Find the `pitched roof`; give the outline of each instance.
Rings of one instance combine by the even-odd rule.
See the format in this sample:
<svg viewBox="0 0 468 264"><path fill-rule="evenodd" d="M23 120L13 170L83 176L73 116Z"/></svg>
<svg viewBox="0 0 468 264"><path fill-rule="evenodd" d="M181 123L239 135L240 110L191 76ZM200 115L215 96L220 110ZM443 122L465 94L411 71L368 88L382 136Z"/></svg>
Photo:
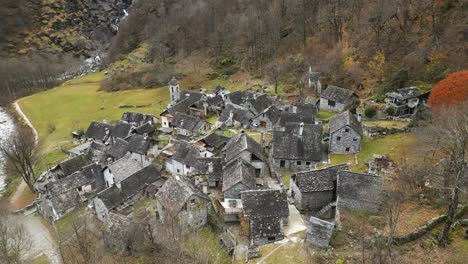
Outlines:
<svg viewBox="0 0 468 264"><path fill-rule="evenodd" d="M193 167L197 169L201 169L202 168L203 164L200 163L198 159L201 158L200 153L200 149L194 145L194 144L183 141L176 141L175 151L171 158L176 161L188 166Z"/></svg>
<svg viewBox="0 0 468 264"><path fill-rule="evenodd" d="M349 171L339 171L337 177L337 191L339 199L339 207L346 207L352 209L363 209L374 210L378 209L380 202L380 196L382 189L383 180L382 177L370 174L362 173L357 173ZM350 203L347 201L355 201Z"/></svg>
<svg viewBox="0 0 468 264"><path fill-rule="evenodd" d="M207 145L212 147L215 148L221 148L225 145L226 145L230 138L216 133L212 133L200 140L201 141Z"/></svg>
<svg viewBox="0 0 468 264"><path fill-rule="evenodd" d="M146 134L149 135L156 131L156 124L146 123L144 123L144 124L138 127L134 128L135 133L140 134L138 135L142 135Z"/></svg>
<svg viewBox="0 0 468 264"><path fill-rule="evenodd" d="M265 157L263 153L263 149L261 145L248 135L244 132L240 132L231 138L223 149L225 156L225 162L228 163L235 159L237 155L244 151L247 151L253 154L261 160L265 161Z"/></svg>
<svg viewBox="0 0 468 264"><path fill-rule="evenodd" d="M341 164L339 165L331 166L323 169L300 172L293 175L295 178L295 183L299 190L304 193L310 192L325 191L333 190L334 186L333 181L335 181L337 177L338 172L343 170L347 170L348 166L345 164Z"/></svg>
<svg viewBox="0 0 468 264"><path fill-rule="evenodd" d="M284 128L284 130L273 130L272 148L273 152L272 155L275 159L298 160L309 160L320 161L322 154L322 124L304 124L302 135L300 134L301 124L295 123L287 123Z"/></svg>
<svg viewBox="0 0 468 264"><path fill-rule="evenodd" d="M107 166L115 178L115 181L118 182L122 181L138 171L149 165L150 164L141 164L141 162L131 158L131 155L127 154L127 155L116 161L112 163Z"/></svg>
<svg viewBox="0 0 468 264"><path fill-rule="evenodd" d="M149 137L141 135L135 134L130 137L128 141L128 151L142 155L145 155L151 146L150 139Z"/></svg>
<svg viewBox="0 0 468 264"><path fill-rule="evenodd" d="M156 197L158 201L162 206L165 210L169 211L174 216L180 212L191 196L195 195L208 201L211 201L209 197L201 192L191 183L189 179L179 176L171 176L165 183L159 191L157 192Z"/></svg>
<svg viewBox="0 0 468 264"><path fill-rule="evenodd" d="M225 192L238 183L242 183L249 188L254 189L256 185L256 177L255 168L251 165L244 161L244 160L240 158L233 162L232 162L225 167L223 171L223 182L222 191Z"/></svg>
<svg viewBox="0 0 468 264"><path fill-rule="evenodd" d="M88 151L86 154L87 158L93 161L94 162L101 162L104 155L107 148L108 147L104 144L94 141L93 141L88 149Z"/></svg>
<svg viewBox="0 0 468 264"><path fill-rule="evenodd" d="M201 128L205 121L197 117L178 112L176 112L173 119L172 124L174 127L179 128L193 132L194 132Z"/></svg>
<svg viewBox="0 0 468 264"><path fill-rule="evenodd" d="M274 125L280 118L281 111L277 108L274 106L270 106L262 112L261 112L253 118L256 118L263 115L267 117Z"/></svg>
<svg viewBox="0 0 468 264"><path fill-rule="evenodd" d="M353 114L348 110L344 112L334 116L329 119L329 132L332 133L339 129L343 128L344 126L348 126L352 128L354 131L360 135L362 135L362 128L361 124Z"/></svg>
<svg viewBox="0 0 468 264"><path fill-rule="evenodd" d="M289 215L289 211L286 192L285 191L270 189L264 190L254 190L242 191L241 194L244 215L250 219L255 219L267 217L286 217Z"/></svg>
<svg viewBox="0 0 468 264"><path fill-rule="evenodd" d="M265 94L258 96L257 96L254 94L252 98L248 99L248 102L252 108L253 112L258 113L260 113L264 111L268 108L272 106L275 102L272 98Z"/></svg>
<svg viewBox="0 0 468 264"><path fill-rule="evenodd" d="M263 218L251 220L250 223L250 235L252 238L267 237L275 237L283 234L283 232L281 224L281 219L278 217L266 217L268 218Z"/></svg>
<svg viewBox="0 0 468 264"><path fill-rule="evenodd" d="M283 127L288 123L298 123L311 124L315 124L315 121L314 116L294 113L288 112L282 112L280 115L279 123L277 124L281 127Z"/></svg>
<svg viewBox="0 0 468 264"><path fill-rule="evenodd" d="M64 213L68 210L73 208L80 204L80 199L78 191L76 189L72 189L65 192L50 197L50 200L52 204L55 211L60 214Z"/></svg>
<svg viewBox="0 0 468 264"><path fill-rule="evenodd" d="M137 194L145 188L150 184L160 179L160 168L154 165L150 165L135 172L128 177L124 180L120 182L120 188L114 185L104 190L97 195L103 202L109 210L114 208L130 198Z"/></svg>
<svg viewBox="0 0 468 264"><path fill-rule="evenodd" d="M224 101L221 95L217 95L213 97L208 97L206 102L207 102L209 106L216 106L222 104Z"/></svg>
<svg viewBox="0 0 468 264"><path fill-rule="evenodd" d="M134 124L138 126L143 124L146 123L153 122L153 123L158 120L157 119L155 116L147 114L142 113L130 112L126 112L122 115L121 120L123 121Z"/></svg>
<svg viewBox="0 0 468 264"><path fill-rule="evenodd" d="M114 143L106 152L108 155L109 156L114 159L119 159L125 156L125 155L128 151L129 147L129 143L126 141L120 138L117 138Z"/></svg>
<svg viewBox="0 0 468 264"><path fill-rule="evenodd" d="M69 175L75 172L80 170L85 166L93 162L89 159L88 159L86 155L79 155L72 158L66 160L57 165L62 171L65 175Z"/></svg>
<svg viewBox="0 0 468 264"><path fill-rule="evenodd" d="M356 95L353 91L339 87L331 85L329 85L323 93L322 92L321 98L323 98L341 103L347 103L348 101L353 95L356 96Z"/></svg>
<svg viewBox="0 0 468 264"><path fill-rule="evenodd" d="M82 171L78 171L64 178L48 184L47 189L51 195L57 195L66 192L70 190L76 189L81 186L82 186L96 182L96 179L102 175L102 168L98 165L94 163L85 167L84 167Z"/></svg>
<svg viewBox="0 0 468 264"><path fill-rule="evenodd" d="M397 89L396 91L388 93L386 93L386 97L390 97L395 98L402 100L410 99L413 98L417 97L422 94L421 93L416 87L409 87L405 88Z"/></svg>
<svg viewBox="0 0 468 264"><path fill-rule="evenodd" d="M198 92L196 92L188 90L183 90L181 91L180 92L180 96L181 100L184 100L186 98L190 98L194 101L198 101L204 97L205 97L205 94Z"/></svg>
<svg viewBox="0 0 468 264"><path fill-rule="evenodd" d="M174 77L172 77L168 84L171 85L177 85L178 84L178 80Z"/></svg>
<svg viewBox="0 0 468 264"><path fill-rule="evenodd" d="M198 171L200 174L204 174L207 176L208 180L215 181L221 181L223 177L223 169L222 158L218 157L211 157L209 158L200 158L198 159L201 164L203 164L202 168Z"/></svg>
<svg viewBox="0 0 468 264"><path fill-rule="evenodd" d="M243 90L244 91L236 91L226 95L226 98L230 100L231 102L232 103L241 106L245 104L246 102L254 97L254 94L251 92Z"/></svg>
<svg viewBox="0 0 468 264"><path fill-rule="evenodd" d="M230 117L231 111L233 115L232 119L242 124L249 124L250 120L254 117L254 114L249 110L245 108L237 107L236 107L232 105L227 105L223 111L218 119L218 122L222 122L223 123L227 121Z"/></svg>
<svg viewBox="0 0 468 264"><path fill-rule="evenodd" d="M309 104L316 105L320 102L320 98L318 98L311 96L307 96L305 100L305 103Z"/></svg>
<svg viewBox="0 0 468 264"><path fill-rule="evenodd" d="M131 133L133 125L125 122L120 122L113 127L111 132L112 136L116 137L117 138L123 138L121 139L127 138Z"/></svg>
<svg viewBox="0 0 468 264"><path fill-rule="evenodd" d="M313 104L305 103L295 103L290 105L289 112L290 112L298 114L306 115L314 117L317 115L317 106Z"/></svg>
<svg viewBox="0 0 468 264"><path fill-rule="evenodd" d="M110 124L105 123L101 122L93 121L88 128L85 134L87 138L90 138L98 140L106 140L108 136L109 136L112 130L113 126Z"/></svg>

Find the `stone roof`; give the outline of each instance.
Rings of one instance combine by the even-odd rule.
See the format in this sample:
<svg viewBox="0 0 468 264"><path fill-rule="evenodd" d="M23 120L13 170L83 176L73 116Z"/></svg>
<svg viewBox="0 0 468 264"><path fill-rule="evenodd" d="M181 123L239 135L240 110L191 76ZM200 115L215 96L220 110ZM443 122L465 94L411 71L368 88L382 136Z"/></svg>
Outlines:
<svg viewBox="0 0 468 264"><path fill-rule="evenodd" d="M337 182L338 206L340 208L346 208L354 210L367 210L374 211L379 210L380 204L383 181L382 177L370 174L360 173L356 173L349 171L338 171Z"/></svg>
<svg viewBox="0 0 468 264"><path fill-rule="evenodd" d="M360 135L362 135L362 127L360 122L358 122L357 118L348 110L344 112L334 116L329 119L329 130L330 134L344 127L344 126L348 126L351 127L354 131Z"/></svg>
<svg viewBox="0 0 468 264"><path fill-rule="evenodd" d="M176 112L173 119L172 124L174 127L182 129L189 131L194 132L198 130L202 127L205 122L201 119L197 117L178 112Z"/></svg>
<svg viewBox="0 0 468 264"><path fill-rule="evenodd" d="M119 122L119 123L115 125L112 129L111 133L113 137L124 139L128 137L131 133L133 127L132 124L131 124L124 122Z"/></svg>
<svg viewBox="0 0 468 264"><path fill-rule="evenodd" d="M253 154L262 161L266 160L264 155L262 146L258 143L252 138L244 132L240 132L231 138L223 149L225 156L225 162L228 163L235 159L237 155L244 151L247 151Z"/></svg>
<svg viewBox="0 0 468 264"><path fill-rule="evenodd" d="M202 169L203 166L204 165L200 163L198 159L201 158L200 153L200 149L196 146L194 144L183 141L178 141L177 143L176 141L175 151L171 158L176 161L188 166L193 167L196 169Z"/></svg>
<svg viewBox="0 0 468 264"><path fill-rule="evenodd" d="M334 186L333 181L337 180L337 175L339 171L346 170L348 169L348 165L344 164L332 166L323 169L300 172L294 174L295 178L295 183L298 188L302 193L322 191L326 191L333 190Z"/></svg>
<svg viewBox="0 0 468 264"><path fill-rule="evenodd" d="M207 200L207 202L211 201L209 197L196 188L187 178L179 176L171 176L165 183L159 191L157 192L156 197L159 204L161 204L164 209L174 216L177 215L192 196L195 195L203 199Z"/></svg>
<svg viewBox="0 0 468 264"><path fill-rule="evenodd" d="M254 95L252 92L243 90L244 91L236 91L231 93L225 96L231 101L231 103L241 106L242 106L254 97Z"/></svg>
<svg viewBox="0 0 468 264"><path fill-rule="evenodd" d="M250 121L254 116L254 114L249 110L245 108L236 107L232 105L227 105L220 115L220 116L217 121L223 123L227 121L230 117L231 111L233 115L232 119L244 125L249 125Z"/></svg>
<svg viewBox="0 0 468 264"><path fill-rule="evenodd" d="M264 190L254 190L242 191L241 194L244 215L249 219L258 219L266 217L288 217L289 211L286 192L285 191L270 189Z"/></svg>
<svg viewBox="0 0 468 264"><path fill-rule="evenodd" d="M135 133L140 135L144 135L145 134L150 135L154 133L156 129L156 124L152 124L148 122L149 123L144 123L144 124L138 127L134 128Z"/></svg>
<svg viewBox="0 0 468 264"><path fill-rule="evenodd" d="M135 125L138 126L142 125L146 123L154 123L158 121L156 117L152 115L142 113L130 112L126 112L122 115L121 120Z"/></svg>
<svg viewBox="0 0 468 264"><path fill-rule="evenodd" d="M317 114L317 106L313 104L303 103L294 103L290 105L289 112L304 115L315 117Z"/></svg>
<svg viewBox="0 0 468 264"><path fill-rule="evenodd" d="M108 210L112 209L121 204L135 195L146 188L150 184L156 181L161 178L160 168L154 165L150 165L135 172L130 175L124 180L120 182L120 189L118 186L114 185L104 190L97 195L103 202L106 206Z"/></svg>
<svg viewBox="0 0 468 264"><path fill-rule="evenodd" d="M269 237L275 237L283 234L282 229L281 223L281 219L278 217L266 217L268 218L263 218L251 220L250 223L250 238Z"/></svg>
<svg viewBox="0 0 468 264"><path fill-rule="evenodd" d="M271 106L262 112L261 112L253 118L256 118L260 116L264 115L274 124L280 119L281 111L277 108L275 106Z"/></svg>
<svg viewBox="0 0 468 264"><path fill-rule="evenodd" d="M307 96L305 100L305 103L315 105L319 104L320 100L320 98L318 98L311 96Z"/></svg>
<svg viewBox="0 0 468 264"><path fill-rule="evenodd" d="M131 158L131 155L128 154L126 155L120 159L112 163L107 166L115 178L115 182L119 182L124 180L133 174L140 170L149 165L150 164L141 164L141 161L136 160Z"/></svg>
<svg viewBox="0 0 468 264"><path fill-rule="evenodd" d="M256 177L255 168L251 165L244 161L244 160L240 158L233 162L232 162L225 167L223 171L223 182L222 191L224 192L228 190L238 183L242 183L246 186L251 189L255 189L256 183Z"/></svg>
<svg viewBox="0 0 468 264"><path fill-rule="evenodd" d="M287 123L284 128L284 130L273 130L272 148L273 152L272 157L276 159L295 160L307 160L320 161L322 156L322 124L304 124L302 135L300 133L301 124L295 123Z"/></svg>
<svg viewBox="0 0 468 264"><path fill-rule="evenodd" d="M128 143L128 151L142 155L145 155L150 148L151 146L150 137L141 135L135 134L129 138Z"/></svg>
<svg viewBox="0 0 468 264"><path fill-rule="evenodd" d="M171 85L178 85L179 84L178 80L174 77L172 77L168 84Z"/></svg>
<svg viewBox="0 0 468 264"><path fill-rule="evenodd" d="M272 106L275 102L272 98L265 94L258 96L257 97L254 93L254 96L248 100L248 102L252 108L253 112L258 113L264 112L267 109Z"/></svg>
<svg viewBox="0 0 468 264"><path fill-rule="evenodd" d="M66 160L57 165L62 171L64 175L69 175L75 172L80 170L85 166L91 163L92 161L85 155L79 155L72 158Z"/></svg>
<svg viewBox="0 0 468 264"><path fill-rule="evenodd" d="M326 99L335 101L344 104L348 102L353 95L356 96L356 95L353 91L343 88L331 85L329 85L326 89L321 95L321 98L325 98Z"/></svg>
<svg viewBox="0 0 468 264"><path fill-rule="evenodd" d="M224 101L221 95L217 95L213 97L208 97L206 102L207 102L209 106L216 106L220 105L224 103Z"/></svg>
<svg viewBox="0 0 468 264"><path fill-rule="evenodd" d="M413 98L417 97L421 95L421 92L415 87L409 87L405 88L397 89L396 91L388 93L386 93L386 97L395 98L402 100L410 99Z"/></svg>
<svg viewBox="0 0 468 264"><path fill-rule="evenodd" d="M68 153L75 155L78 155L85 154L88 150L91 144L91 141L88 141L84 143L73 148L69 150L68 149Z"/></svg>
<svg viewBox="0 0 468 264"><path fill-rule="evenodd" d="M203 164L203 166L199 171L198 169L198 173L203 174L207 176L208 180L213 181L221 181L223 177L223 167L222 158L218 157L212 157L208 158L200 158L198 159L201 164Z"/></svg>
<svg viewBox="0 0 468 264"><path fill-rule="evenodd" d="M91 138L96 140L100 140L104 141L109 137L113 127L111 124L109 124L101 122L93 121L88 128L85 134L87 138Z"/></svg>
<svg viewBox="0 0 468 264"><path fill-rule="evenodd" d="M86 155L88 159L89 159L94 162L101 162L107 148L108 147L104 144L94 141L93 141L90 146Z"/></svg>
<svg viewBox="0 0 468 264"><path fill-rule="evenodd" d="M180 92L180 99L183 100L186 98L192 98L190 99L194 101L198 101L200 100L207 95L204 94L199 92L196 92L188 90L183 90L181 91Z"/></svg>
<svg viewBox="0 0 468 264"><path fill-rule="evenodd" d="M129 147L129 143L126 141L120 138L117 138L114 143L106 152L108 156L116 160L121 158L125 156L125 155L128 151Z"/></svg>
<svg viewBox="0 0 468 264"><path fill-rule="evenodd" d="M200 140L208 146L212 147L216 149L220 149L226 145L230 138L216 133L212 133Z"/></svg>
<svg viewBox="0 0 468 264"><path fill-rule="evenodd" d="M47 188L49 193L53 196L75 189L75 191L78 187L90 184L97 181L95 180L99 177L102 177L102 168L98 165L94 163L85 167L84 167L82 171L78 171L64 178L48 184Z"/></svg>
<svg viewBox="0 0 468 264"><path fill-rule="evenodd" d="M280 115L278 126L283 127L288 123L298 123L311 124L315 124L315 120L314 116L310 115L306 115L288 112L282 112Z"/></svg>
<svg viewBox="0 0 468 264"><path fill-rule="evenodd" d="M65 192L55 195L50 198L50 200L54 209L57 213L62 214L66 212L68 210L74 208L80 204L80 197L78 192L76 189L72 189Z"/></svg>

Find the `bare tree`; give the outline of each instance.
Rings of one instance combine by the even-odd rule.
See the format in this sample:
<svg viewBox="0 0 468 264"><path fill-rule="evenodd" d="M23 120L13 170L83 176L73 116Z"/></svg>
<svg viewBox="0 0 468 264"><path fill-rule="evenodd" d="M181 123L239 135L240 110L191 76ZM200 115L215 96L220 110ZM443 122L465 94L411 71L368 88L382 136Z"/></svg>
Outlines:
<svg viewBox="0 0 468 264"><path fill-rule="evenodd" d="M35 137L30 129L26 126L18 125L14 135L10 139L6 140L0 144L0 151L6 159L7 165L7 169L11 170L11 172L20 176L28 186L32 192L35 192L33 186L36 180L35 169L40 160L37 150L35 139Z"/></svg>
<svg viewBox="0 0 468 264"><path fill-rule="evenodd" d="M26 231L23 226L16 222L5 214L2 213L0 216L0 262L7 264L16 264L23 263L23 258L25 254L31 247L31 242Z"/></svg>

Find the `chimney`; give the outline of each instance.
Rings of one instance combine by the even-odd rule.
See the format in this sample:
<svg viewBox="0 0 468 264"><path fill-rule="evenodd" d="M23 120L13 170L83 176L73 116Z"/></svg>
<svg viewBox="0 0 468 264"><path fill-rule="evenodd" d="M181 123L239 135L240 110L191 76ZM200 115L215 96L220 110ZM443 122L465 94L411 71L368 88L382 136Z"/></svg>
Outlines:
<svg viewBox="0 0 468 264"><path fill-rule="evenodd" d="M208 165L209 166L208 169L209 173L213 173L214 169L213 164L211 161Z"/></svg>
<svg viewBox="0 0 468 264"><path fill-rule="evenodd" d="M297 113L297 106L293 106L292 108L292 112L295 113Z"/></svg>
<svg viewBox="0 0 468 264"><path fill-rule="evenodd" d="M303 135L304 123L302 122L301 121L300 126L299 135L302 136Z"/></svg>

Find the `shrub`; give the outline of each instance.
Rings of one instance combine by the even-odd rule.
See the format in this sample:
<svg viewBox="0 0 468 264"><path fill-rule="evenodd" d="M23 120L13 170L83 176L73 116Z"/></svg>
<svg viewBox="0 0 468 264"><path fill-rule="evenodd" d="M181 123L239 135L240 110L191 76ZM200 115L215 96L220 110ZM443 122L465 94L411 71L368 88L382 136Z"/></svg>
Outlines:
<svg viewBox="0 0 468 264"><path fill-rule="evenodd" d="M396 113L396 108L394 106L390 106L385 109L385 113L389 115L390 116L394 116Z"/></svg>
<svg viewBox="0 0 468 264"><path fill-rule="evenodd" d="M376 109L373 107L368 106L367 108L366 106L365 113L364 111L365 116L369 118L373 118L377 113Z"/></svg>
<svg viewBox="0 0 468 264"><path fill-rule="evenodd" d="M52 134L56 129L56 125L53 123L49 122L48 124L47 122L47 130L48 134Z"/></svg>

